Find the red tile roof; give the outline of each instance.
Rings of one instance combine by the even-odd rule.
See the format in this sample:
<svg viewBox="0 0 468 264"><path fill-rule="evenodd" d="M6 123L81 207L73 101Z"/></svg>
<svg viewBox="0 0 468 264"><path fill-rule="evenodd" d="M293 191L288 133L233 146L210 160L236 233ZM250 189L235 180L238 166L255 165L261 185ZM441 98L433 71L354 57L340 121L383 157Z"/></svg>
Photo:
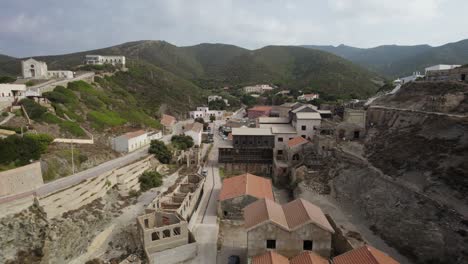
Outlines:
<svg viewBox="0 0 468 264"><path fill-rule="evenodd" d="M299 255L291 259L289 263L292 264L329 264L329 261L325 259L319 255L313 252L304 252Z"/></svg>
<svg viewBox="0 0 468 264"><path fill-rule="evenodd" d="M266 178L260 177L248 173L229 178L223 180L223 184L219 196L220 201L237 197L244 195L250 195L259 199L266 198L272 200L274 199L272 188L271 180Z"/></svg>
<svg viewBox="0 0 468 264"><path fill-rule="evenodd" d="M308 142L309 141L300 136L296 136L298 137L295 137L289 140L287 144L288 144L288 147L293 147L298 145L303 144Z"/></svg>
<svg viewBox="0 0 468 264"><path fill-rule="evenodd" d="M174 125L176 121L176 118L172 116L164 114L163 115L160 122L161 124L167 127L170 126Z"/></svg>
<svg viewBox="0 0 468 264"><path fill-rule="evenodd" d="M262 255L256 256L252 258L252 264L288 264L290 263L287 258L273 251L268 251L268 252Z"/></svg>
<svg viewBox="0 0 468 264"><path fill-rule="evenodd" d="M139 131L129 132L124 135L129 139L145 134L146 132L142 130L137 130Z"/></svg>
<svg viewBox="0 0 468 264"><path fill-rule="evenodd" d="M320 208L305 200L301 199L297 199L289 203L282 205L276 203L270 200L263 199L256 201L244 208L244 214L245 228L250 229L258 225L268 221L275 223L280 227L288 231L293 231L306 224L312 223L321 228L334 234L334 230Z"/></svg>
<svg viewBox="0 0 468 264"><path fill-rule="evenodd" d="M333 263L336 264L400 264L398 262L383 252L368 245L355 249L333 258Z"/></svg>
<svg viewBox="0 0 468 264"><path fill-rule="evenodd" d="M272 109L272 107L270 106L255 106L247 110L250 111L271 111Z"/></svg>

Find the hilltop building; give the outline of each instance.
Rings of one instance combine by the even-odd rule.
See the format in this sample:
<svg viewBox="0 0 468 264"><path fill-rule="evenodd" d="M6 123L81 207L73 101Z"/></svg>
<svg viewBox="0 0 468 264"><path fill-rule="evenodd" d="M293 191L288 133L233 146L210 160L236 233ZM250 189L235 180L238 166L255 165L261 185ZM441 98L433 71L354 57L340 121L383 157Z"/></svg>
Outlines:
<svg viewBox="0 0 468 264"><path fill-rule="evenodd" d="M426 76L429 72L439 71L443 71L450 70L460 67L462 65L454 65L438 64L439 65L435 65L425 68L425 72Z"/></svg>
<svg viewBox="0 0 468 264"><path fill-rule="evenodd" d="M212 116L213 116L217 119L223 118L225 111L221 110L210 110L209 107L202 106L204 107L197 107L196 111L190 111L189 114L190 118L194 119L199 118L208 119Z"/></svg>
<svg viewBox="0 0 468 264"><path fill-rule="evenodd" d="M47 79L48 77L48 73L47 64L44 62L35 60L35 59L30 58L21 62L22 70L22 74L23 78L28 79Z"/></svg>
<svg viewBox="0 0 468 264"><path fill-rule="evenodd" d="M320 208L307 201L302 199L298 199L283 205L278 204L268 199L262 199L252 203L244 208L244 216L245 226L247 233L247 253L248 257L252 257L263 254L273 250L284 256L291 258L296 256L305 251L312 251L325 258L330 257L331 251L332 236L335 232L333 228Z"/></svg>
<svg viewBox="0 0 468 264"><path fill-rule="evenodd" d="M202 141L203 124L196 122L194 122L194 123L186 125L185 128L184 134L191 137L193 140L195 146L200 146Z"/></svg>
<svg viewBox="0 0 468 264"><path fill-rule="evenodd" d="M308 102L316 99L319 99L320 95L316 93L312 93L310 94L303 94L297 97L297 100Z"/></svg>
<svg viewBox="0 0 468 264"><path fill-rule="evenodd" d="M120 65L125 68L126 60L125 56L112 56L92 55L86 55L85 58L85 64L98 65L108 64L113 65L115 66Z"/></svg>
<svg viewBox="0 0 468 264"><path fill-rule="evenodd" d="M419 72L413 72L413 74L409 76L404 77L396 79L394 82L395 85L402 85L411 82L416 81L418 79L426 77Z"/></svg>
<svg viewBox="0 0 468 264"><path fill-rule="evenodd" d="M344 111L343 121L335 128L338 133L338 138L342 140L345 139L352 139L356 140L361 139L364 137L366 130L366 111L362 110L346 108Z"/></svg>
<svg viewBox="0 0 468 264"><path fill-rule="evenodd" d="M258 84L260 85L249 86L243 87L244 92L247 93L258 93L260 94L269 91L273 90L274 88L269 85L265 84Z"/></svg>
<svg viewBox="0 0 468 264"><path fill-rule="evenodd" d="M115 151L127 153L132 152L142 147L146 146L150 144L151 140L154 140L162 138L162 134L161 131L157 132L148 132L141 130L138 131L130 132L112 139L111 142L112 147Z"/></svg>
<svg viewBox="0 0 468 264"><path fill-rule="evenodd" d="M267 199L274 200L274 197L272 189L272 184L270 179L246 173L244 174L224 179L222 187L219 195L218 210L218 214L221 218L235 220L243 220L243 208L256 201L259 199Z"/></svg>
<svg viewBox="0 0 468 264"><path fill-rule="evenodd" d="M226 106L229 106L229 103L227 99L223 99L223 97L218 95L210 95L212 96L208 96L208 103L212 101L221 100L225 102Z"/></svg>
<svg viewBox="0 0 468 264"><path fill-rule="evenodd" d="M440 67L440 65L434 69L441 68L440 70L428 70L426 74L426 80L429 81L457 81L468 82L468 66L464 66L454 67L459 65L446 65L446 67Z"/></svg>
<svg viewBox="0 0 468 264"><path fill-rule="evenodd" d="M25 98L25 94L27 89L25 84L0 84L0 102L5 102L12 103L21 99Z"/></svg>
<svg viewBox="0 0 468 264"><path fill-rule="evenodd" d="M48 71L47 73L47 77L50 79L70 79L74 78L74 74L72 71L60 70L56 70L52 71Z"/></svg>

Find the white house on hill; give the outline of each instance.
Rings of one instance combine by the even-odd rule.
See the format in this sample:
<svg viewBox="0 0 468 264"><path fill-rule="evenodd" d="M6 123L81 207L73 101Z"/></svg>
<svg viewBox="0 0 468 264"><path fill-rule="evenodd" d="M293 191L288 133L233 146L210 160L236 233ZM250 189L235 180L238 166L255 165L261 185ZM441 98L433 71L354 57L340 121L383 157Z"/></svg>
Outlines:
<svg viewBox="0 0 468 264"><path fill-rule="evenodd" d="M146 146L150 144L151 140L154 140L162 138L162 131L156 132L148 132L141 130L138 131L130 132L117 137L113 138L111 143L112 147L115 151L127 153L132 152L142 147Z"/></svg>
<svg viewBox="0 0 468 264"><path fill-rule="evenodd" d="M86 55L85 58L85 64L100 65L107 64L116 65L120 65L125 66L126 60L125 56L112 56L92 55Z"/></svg>

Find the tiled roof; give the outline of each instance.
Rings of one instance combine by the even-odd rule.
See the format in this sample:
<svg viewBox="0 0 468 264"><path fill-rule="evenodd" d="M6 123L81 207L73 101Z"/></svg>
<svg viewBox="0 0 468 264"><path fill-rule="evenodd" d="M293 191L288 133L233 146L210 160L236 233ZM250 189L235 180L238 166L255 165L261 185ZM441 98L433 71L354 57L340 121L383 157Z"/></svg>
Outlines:
<svg viewBox="0 0 468 264"><path fill-rule="evenodd" d="M309 142L309 141L300 136L296 136L298 137L295 137L289 140L287 144L288 144L288 147L292 147L303 144Z"/></svg>
<svg viewBox="0 0 468 264"><path fill-rule="evenodd" d="M265 254L253 257L252 260L252 264L290 264L290 263L287 258L273 251L269 251L265 253Z"/></svg>
<svg viewBox="0 0 468 264"><path fill-rule="evenodd" d="M175 117L169 115L163 114L163 116L160 122L162 125L167 126L172 126L176 121Z"/></svg>
<svg viewBox="0 0 468 264"><path fill-rule="evenodd" d="M321 117L320 113L316 112L297 112L296 115L297 119L321 119Z"/></svg>
<svg viewBox="0 0 468 264"><path fill-rule="evenodd" d="M329 261L325 259L319 255L313 252L308 252L306 251L291 259L289 263L292 264L329 264Z"/></svg>
<svg viewBox="0 0 468 264"><path fill-rule="evenodd" d="M203 131L203 124L197 122L193 123L193 124L191 128L191 130L197 133L199 133Z"/></svg>
<svg viewBox="0 0 468 264"><path fill-rule="evenodd" d="M272 109L272 107L270 106L255 106L247 110L250 111L271 111Z"/></svg>
<svg viewBox="0 0 468 264"><path fill-rule="evenodd" d="M355 249L333 258L333 263L336 264L400 264L398 262L383 252L372 247L368 245Z"/></svg>
<svg viewBox="0 0 468 264"><path fill-rule="evenodd" d="M130 132L126 133L125 136L126 137L129 139L142 135L146 133L144 130L137 130L139 131Z"/></svg>
<svg viewBox="0 0 468 264"><path fill-rule="evenodd" d="M272 201L261 199L263 200L258 200L244 208L244 217L246 229L250 229L257 225L267 221L270 221L289 231L292 231L304 225L305 224L312 223L325 230L334 233L334 229L332 228L324 214L320 208L302 199L297 199L289 203L282 205L282 206Z"/></svg>
<svg viewBox="0 0 468 264"><path fill-rule="evenodd" d="M244 195L250 195L259 199L266 198L272 200L274 199L272 188L271 180L266 178L260 177L248 173L229 178L223 180L223 184L219 196L220 201L237 197Z"/></svg>

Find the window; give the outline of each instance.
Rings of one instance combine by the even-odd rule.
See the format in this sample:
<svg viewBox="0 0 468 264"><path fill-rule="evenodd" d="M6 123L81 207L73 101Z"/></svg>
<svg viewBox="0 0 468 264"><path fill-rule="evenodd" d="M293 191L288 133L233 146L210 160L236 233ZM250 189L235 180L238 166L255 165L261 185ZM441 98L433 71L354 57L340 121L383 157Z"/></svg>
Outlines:
<svg viewBox="0 0 468 264"><path fill-rule="evenodd" d="M278 140L278 142L283 142L283 138L281 137L279 137Z"/></svg>
<svg viewBox="0 0 468 264"><path fill-rule="evenodd" d="M277 153L278 155L282 155L283 154L283 150L278 150Z"/></svg>
<svg viewBox="0 0 468 264"><path fill-rule="evenodd" d="M160 239L159 234L159 232L153 232L151 235L152 241L159 240Z"/></svg>
<svg viewBox="0 0 468 264"><path fill-rule="evenodd" d="M167 229L163 231L163 238L167 238L171 236L170 234L170 230L168 229Z"/></svg>
<svg viewBox="0 0 468 264"><path fill-rule="evenodd" d="M173 230L174 235L180 235L181 234L181 230L180 227L175 227Z"/></svg>
<svg viewBox="0 0 468 264"><path fill-rule="evenodd" d="M301 128L302 131L305 131L306 130L306 126L304 125L302 125Z"/></svg>
<svg viewBox="0 0 468 264"><path fill-rule="evenodd" d="M276 240L266 240L266 248L269 249L276 249Z"/></svg>
<svg viewBox="0 0 468 264"><path fill-rule="evenodd" d="M303 250L307 250L312 251L313 247L313 241L311 240L304 240L303 243Z"/></svg>
<svg viewBox="0 0 468 264"><path fill-rule="evenodd" d="M149 220L148 219L144 219L144 224L145 228L149 228Z"/></svg>
<svg viewBox="0 0 468 264"><path fill-rule="evenodd" d="M301 135L302 138L306 138L306 135Z"/></svg>

